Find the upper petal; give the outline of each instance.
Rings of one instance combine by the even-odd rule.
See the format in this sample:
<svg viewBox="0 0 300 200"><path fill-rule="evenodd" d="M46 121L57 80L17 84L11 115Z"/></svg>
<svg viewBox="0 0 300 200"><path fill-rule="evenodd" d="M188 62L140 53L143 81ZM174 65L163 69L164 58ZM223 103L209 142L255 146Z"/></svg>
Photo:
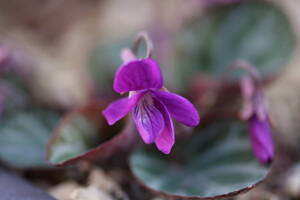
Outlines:
<svg viewBox="0 0 300 200"><path fill-rule="evenodd" d="M109 125L112 125L119 120L125 116L128 112L132 110L135 105L137 104L140 99L144 94L144 92L139 92L129 97L131 98L123 98L119 100L115 101L109 105L106 109L102 111L102 113L108 122Z"/></svg>
<svg viewBox="0 0 300 200"><path fill-rule="evenodd" d="M200 118L198 112L194 106L190 101L183 97L175 94L174 93L159 91L154 91L153 93L166 107L171 116L175 119L184 124L188 126L196 126L200 123Z"/></svg>
<svg viewBox="0 0 300 200"><path fill-rule="evenodd" d="M162 152L166 154L169 154L175 142L175 138L174 131L173 123L171 119L170 115L166 108L159 100L155 100L155 107L161 112L164 119L165 126L157 138L156 137L155 143L158 149Z"/></svg>
<svg viewBox="0 0 300 200"><path fill-rule="evenodd" d="M139 102L136 106L133 111L133 118L135 122L137 128L144 142L148 144L153 143L157 137L161 132L165 125L164 123L164 119L160 111L156 108L154 104L154 100L151 95L150 93L144 95L144 96Z"/></svg>
<svg viewBox="0 0 300 200"><path fill-rule="evenodd" d="M249 124L250 133L252 148L255 155L261 163L265 163L273 159L274 153L273 143L272 139L271 130L268 120L262 121L261 121L255 116L250 119Z"/></svg>
<svg viewBox="0 0 300 200"><path fill-rule="evenodd" d="M154 89L158 89L162 88L163 84L163 80L161 72L159 67L157 63L152 59L142 59L138 60L135 60L127 63L120 67L116 74L114 82L114 90L119 93L153 88Z"/></svg>

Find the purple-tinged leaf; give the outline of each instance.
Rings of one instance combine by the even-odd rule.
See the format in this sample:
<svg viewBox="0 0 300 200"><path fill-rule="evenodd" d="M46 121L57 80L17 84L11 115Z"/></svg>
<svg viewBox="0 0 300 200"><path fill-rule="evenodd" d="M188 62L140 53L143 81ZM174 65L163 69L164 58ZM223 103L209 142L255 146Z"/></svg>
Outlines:
<svg viewBox="0 0 300 200"><path fill-rule="evenodd" d="M122 120L113 126L109 126L102 114L103 109L107 106L107 103L100 101L95 101L70 112L64 117L54 131L53 135L48 144L47 155L47 159L52 165L61 166L72 164L80 160L85 160L98 162L99 161L108 160L117 154L121 155L133 146L133 142L136 136L132 123L126 123Z"/></svg>

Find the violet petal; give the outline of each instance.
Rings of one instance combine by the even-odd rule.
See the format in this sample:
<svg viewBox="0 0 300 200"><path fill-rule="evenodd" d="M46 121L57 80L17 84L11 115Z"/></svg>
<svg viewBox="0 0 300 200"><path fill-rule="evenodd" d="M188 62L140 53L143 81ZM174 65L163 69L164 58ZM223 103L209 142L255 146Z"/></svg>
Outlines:
<svg viewBox="0 0 300 200"><path fill-rule="evenodd" d="M162 88L163 84L163 80L161 72L159 67L157 63L152 59L142 59L138 60L135 60L127 63L120 67L116 74L114 82L114 90L119 93L141 90L146 89L158 89Z"/></svg>
<svg viewBox="0 0 300 200"><path fill-rule="evenodd" d="M165 126L164 119L160 111L156 108L154 104L154 100L150 93L149 93L144 95L144 96L139 102L136 106L133 111L133 118L135 122L137 128L144 142L147 144L153 143L164 127Z"/></svg>
<svg viewBox="0 0 300 200"><path fill-rule="evenodd" d="M265 163L273 159L274 153L273 143L272 139L271 130L268 120L264 121L260 121L255 114L249 121L249 125L251 142L253 151L255 155L261 163Z"/></svg>
<svg viewBox="0 0 300 200"><path fill-rule="evenodd" d="M134 106L136 106L141 97L146 93L143 92L139 92L135 94L128 98L123 98L119 100L112 102L102 113L106 119L109 125L112 125L122 118L134 108Z"/></svg>
<svg viewBox="0 0 300 200"><path fill-rule="evenodd" d="M155 107L161 112L164 119L165 126L157 138L156 137L155 143L158 149L162 152L166 154L169 154L175 142L174 128L172 120L170 115L165 106L160 102L156 99L155 103Z"/></svg>
<svg viewBox="0 0 300 200"><path fill-rule="evenodd" d="M191 102L185 98L181 96L177 95L173 93L160 91L153 91L154 96L156 96L166 107L171 116L178 121L186 125L191 127L196 126L200 123L200 118L197 110Z"/></svg>

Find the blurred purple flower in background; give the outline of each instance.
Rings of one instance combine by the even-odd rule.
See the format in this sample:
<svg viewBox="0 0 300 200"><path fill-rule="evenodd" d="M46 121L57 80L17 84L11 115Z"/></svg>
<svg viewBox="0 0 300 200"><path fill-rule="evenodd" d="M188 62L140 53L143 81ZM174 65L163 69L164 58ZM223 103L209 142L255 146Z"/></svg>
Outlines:
<svg viewBox="0 0 300 200"><path fill-rule="evenodd" d="M112 103L102 112L110 125L112 125L129 113L131 111L133 119L140 134L144 142L148 144L155 143L158 149L162 152L166 154L170 153L175 141L174 129L171 117L184 124L191 127L198 125L200 120L198 112L192 103L185 98L170 92L163 88L163 78L158 64L152 58L138 59L137 60L130 50L125 50L122 55L124 63L119 69L116 74L114 82L114 90L119 93L129 92L129 98L123 98Z"/></svg>
<svg viewBox="0 0 300 200"><path fill-rule="evenodd" d="M269 162L273 159L274 155L274 150L272 136L272 130L271 130L267 107L263 93L260 89L255 82L252 77L246 76L241 79L241 89L244 101L243 110L242 108L241 116L243 119L248 121L248 124L253 152L259 161L264 164Z"/></svg>
<svg viewBox="0 0 300 200"><path fill-rule="evenodd" d="M0 44L0 74L9 72L15 74L19 77L24 80L30 80L31 78L32 69L31 68L31 64L32 64L27 56L21 51L16 48L9 45L4 44Z"/></svg>

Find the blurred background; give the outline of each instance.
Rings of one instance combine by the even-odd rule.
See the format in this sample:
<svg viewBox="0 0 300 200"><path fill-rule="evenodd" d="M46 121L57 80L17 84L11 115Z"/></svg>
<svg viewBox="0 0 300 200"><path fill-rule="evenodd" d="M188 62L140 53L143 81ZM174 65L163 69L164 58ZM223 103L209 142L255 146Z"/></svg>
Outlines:
<svg viewBox="0 0 300 200"><path fill-rule="evenodd" d="M0 1L0 110L1 116L0 127L2 131L10 119L20 119L7 114L29 106L29 110L42 107L51 108L57 116L95 99L114 99L119 96L111 89L115 71L122 63L120 56L121 48L130 47L136 34L141 31L147 31L154 42L154 56L163 70L166 87L171 91L183 94L193 100L205 119L207 112L227 117L228 110L237 109L231 98L220 104L211 105L211 90L220 82L220 76L229 65L238 60L246 60L256 66L263 76L273 124L276 130L274 134L276 144L280 150L278 154L281 161L279 170L282 175L270 183L275 187L279 187L279 193L289 197L300 198L300 162L298 164L300 148L300 49L299 45L300 29L300 2L295 0L154 0L36 0L12 0L8 1ZM11 148L5 145L10 139L0 139L0 158L11 163ZM265 199L284 199L271 194L265 194L272 196ZM2 132L3 138L10 133ZM242 199L256 199L252 196ZM143 49L138 56L143 57Z"/></svg>

